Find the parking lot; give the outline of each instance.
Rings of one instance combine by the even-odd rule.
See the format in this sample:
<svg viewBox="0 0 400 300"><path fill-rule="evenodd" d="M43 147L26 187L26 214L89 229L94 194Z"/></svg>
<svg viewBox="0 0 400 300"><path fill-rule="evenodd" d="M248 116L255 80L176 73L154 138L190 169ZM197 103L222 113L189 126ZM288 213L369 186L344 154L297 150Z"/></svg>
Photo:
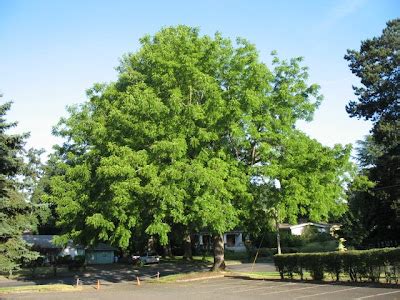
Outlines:
<svg viewBox="0 0 400 300"><path fill-rule="evenodd" d="M177 283L143 283L139 286L132 283L111 284L103 287L98 291L91 287L87 287L81 292L26 294L3 296L4 299L105 299L121 300L126 299L245 299L400 299L400 289L396 288L387 288L368 286L365 285L361 286L325 283L310 283L298 282L253 280L228 277L197 281Z"/></svg>

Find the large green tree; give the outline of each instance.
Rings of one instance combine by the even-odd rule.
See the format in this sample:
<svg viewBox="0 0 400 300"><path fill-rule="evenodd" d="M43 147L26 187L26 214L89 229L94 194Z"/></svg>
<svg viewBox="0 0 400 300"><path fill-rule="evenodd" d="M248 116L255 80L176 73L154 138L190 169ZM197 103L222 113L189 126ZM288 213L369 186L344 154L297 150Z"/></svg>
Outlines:
<svg viewBox="0 0 400 300"><path fill-rule="evenodd" d="M17 123L8 123L4 117L11 106L11 102L0 105L0 271L7 272L11 275L12 271L17 270L23 262L28 262L37 258L39 254L30 250L28 245L22 240L22 233L27 230L32 230L35 228L37 221L35 209L26 199L20 189L17 175L22 176L22 170L24 165L23 158L23 152L24 140L28 135L13 135L7 134L7 130L15 126Z"/></svg>
<svg viewBox="0 0 400 300"><path fill-rule="evenodd" d="M375 185L366 191L361 191L353 195L351 205L353 216L357 215L367 234L362 242L364 244L373 244L379 242L398 240L400 227L400 100L399 96L400 84L400 18L388 22L381 36L363 41L359 51L349 49L345 58L349 63L350 70L361 80L361 86L353 88L358 99L350 102L346 108L351 117L363 118L372 121L373 125L370 136L362 143L358 156L361 163L362 173L367 176ZM369 210L362 209L367 206Z"/></svg>
<svg viewBox="0 0 400 300"><path fill-rule="evenodd" d="M153 37L143 37L141 50L124 58L119 69L120 73L118 82L108 85L96 85L89 93L90 101L80 107L70 108L70 118L61 121L55 133L70 139L64 146L67 151L59 166L65 173L52 179L52 192L50 201L57 203L57 212L61 216L59 225L65 227L67 234L60 239L74 238L85 243L95 243L101 240L108 241L123 248L128 247L134 228L141 225L149 235L157 235L162 244L167 244L171 223L183 224L189 233L195 230L206 229L214 233L221 242L221 234L237 225L239 211L236 204L245 193L247 184L245 177L239 168L240 163L231 153L227 142L230 120L227 115L230 109L227 96L228 85L224 80L224 72L230 73L230 60L239 59L240 49L235 50L229 41L216 34L214 39L207 37L200 37L197 29L182 26L175 28L166 28ZM237 82L246 64L241 64L236 71Z"/></svg>
<svg viewBox="0 0 400 300"><path fill-rule="evenodd" d="M70 237L85 244L107 241L124 249L128 248L136 228L143 228L149 236L156 236L162 244L167 244L172 225L179 225L188 241L191 231L208 230L214 236L214 269L224 268L224 247L222 234L238 225L240 220L253 213L248 210L254 198L252 191L254 177L286 180L279 172L279 162L288 157L286 147L291 139L308 140L294 129L297 119L310 120L321 99L317 85L307 84L308 75L299 58L281 62L274 53L272 71L261 61L255 46L241 38L234 43L218 34L213 37L201 36L198 29L185 26L164 28L154 35L142 37L139 51L125 56L120 63L118 81L108 84L97 84L88 91L88 102L69 108L69 117L61 120L54 133L65 138L57 164L60 174L52 177L48 200L56 204L56 211L60 218L58 224L65 230L59 242L66 242ZM319 199L315 202L304 203L312 214L324 216L331 205ZM316 146L330 158L337 152L328 150L310 140L310 148ZM326 183L336 181L331 174ZM318 204L324 208L317 212ZM309 184L305 179L301 184Z"/></svg>

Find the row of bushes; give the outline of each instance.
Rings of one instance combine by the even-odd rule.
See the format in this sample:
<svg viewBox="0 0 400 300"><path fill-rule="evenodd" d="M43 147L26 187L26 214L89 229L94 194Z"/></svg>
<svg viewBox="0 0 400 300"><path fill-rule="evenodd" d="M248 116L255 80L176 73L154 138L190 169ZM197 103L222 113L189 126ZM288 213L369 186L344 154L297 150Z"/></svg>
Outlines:
<svg viewBox="0 0 400 300"><path fill-rule="evenodd" d="M296 273L303 281L304 272L309 272L311 276L314 280L322 280L326 274L329 274L338 281L342 275L347 275L351 281L358 282L356 281L369 280L376 283L383 275L387 282L391 283L393 281L397 283L400 277L400 248L380 248L382 249L360 250L354 250L343 252L304 253L284 254L274 256L275 265L282 279L286 277L292 278Z"/></svg>
<svg viewBox="0 0 400 300"><path fill-rule="evenodd" d="M53 267L67 266L69 270L74 269L78 269L85 266L86 264L85 256L83 255L78 255L73 258L69 255L65 255L67 256L57 256L54 261L50 262L46 261L45 257L41 256L37 259L33 261L23 264L23 267L33 269L45 266L49 264L53 265Z"/></svg>

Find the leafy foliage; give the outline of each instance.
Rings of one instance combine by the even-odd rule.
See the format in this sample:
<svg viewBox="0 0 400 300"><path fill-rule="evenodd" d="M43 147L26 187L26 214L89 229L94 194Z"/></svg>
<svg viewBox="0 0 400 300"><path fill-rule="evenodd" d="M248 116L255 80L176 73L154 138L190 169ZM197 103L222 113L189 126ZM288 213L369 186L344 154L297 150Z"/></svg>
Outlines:
<svg viewBox="0 0 400 300"><path fill-rule="evenodd" d="M215 235L219 235L238 226L240 220L249 220L253 216L257 186L253 183L255 178L281 179L284 191L279 194L272 188L265 189L268 209L277 208L282 218L294 219L294 215L310 213L313 219L326 219L330 213L339 213L349 149L337 146L332 149L324 147L295 129L296 120L309 120L322 99L317 85L307 83L307 68L301 66L301 57L281 62L274 53L272 71L260 60L255 46L241 38L234 43L217 33L214 37L201 36L198 29L185 26L164 28L153 36L142 37L139 51L124 56L118 69L119 75L117 81L109 84L96 84L87 93L89 99L86 103L68 108L69 117L61 120L54 130L54 134L65 138L66 142L59 149L54 161L57 174L51 177L47 201L55 204L60 226L64 233L58 242L65 242L71 238L84 244L94 244L103 240L126 250L141 229L151 236L157 236L161 244L167 245L172 228L182 228L182 233L206 229Z"/></svg>

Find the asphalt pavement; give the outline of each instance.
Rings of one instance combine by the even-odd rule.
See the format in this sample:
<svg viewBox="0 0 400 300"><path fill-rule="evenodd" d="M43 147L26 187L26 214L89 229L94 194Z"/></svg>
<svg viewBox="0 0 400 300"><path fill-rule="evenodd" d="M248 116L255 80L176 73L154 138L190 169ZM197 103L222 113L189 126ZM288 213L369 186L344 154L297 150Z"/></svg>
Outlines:
<svg viewBox="0 0 400 300"><path fill-rule="evenodd" d="M0 295L0 299L41 299L45 300L60 299L70 300L77 299L121 300L130 299L164 299L168 300L183 299L234 299L325 299L400 299L400 288L386 288L364 285L341 284L327 283L297 282L265 280L255 280L227 277L222 278L182 283L148 283L144 282L139 286L132 283L127 283L113 284L102 286L99 291L90 286L85 287L83 291L57 293L57 292L34 294L30 294Z"/></svg>

